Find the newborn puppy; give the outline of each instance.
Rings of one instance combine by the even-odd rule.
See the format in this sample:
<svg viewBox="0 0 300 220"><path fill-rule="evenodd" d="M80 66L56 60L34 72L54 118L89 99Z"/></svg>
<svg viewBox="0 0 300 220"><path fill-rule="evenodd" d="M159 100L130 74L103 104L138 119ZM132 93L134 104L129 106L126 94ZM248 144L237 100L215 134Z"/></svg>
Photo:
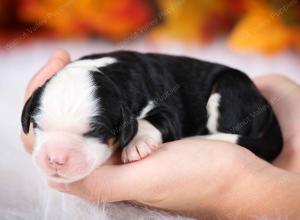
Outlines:
<svg viewBox="0 0 300 220"><path fill-rule="evenodd" d="M37 89L25 104L22 115L22 126L25 133L29 132L30 125L32 121L36 138L33 154L33 158L38 167L52 180L60 182L71 182L76 181L88 175L111 156L116 148L122 148L122 159L124 163L139 160L149 155L159 147L161 143L192 136L235 143L248 149L263 159L271 161L280 153L282 146L282 136L277 120L270 106L247 76L239 71L219 64L211 63L185 57L123 51L86 56L67 65L41 87Z"/></svg>

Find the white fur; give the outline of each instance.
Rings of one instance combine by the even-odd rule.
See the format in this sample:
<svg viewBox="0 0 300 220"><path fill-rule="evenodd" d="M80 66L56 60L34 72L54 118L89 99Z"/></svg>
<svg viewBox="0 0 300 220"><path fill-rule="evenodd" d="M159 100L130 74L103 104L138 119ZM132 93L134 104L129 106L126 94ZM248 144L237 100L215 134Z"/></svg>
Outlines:
<svg viewBox="0 0 300 220"><path fill-rule="evenodd" d="M207 110L208 116L207 127L209 131L212 134L208 135L200 136L196 136L196 138L198 137L203 139L216 140L224 141L236 144L238 140L239 136L239 135L234 134L222 133L218 131L219 110L219 107L221 99L221 95L218 93L214 93L209 97L206 108Z"/></svg>
<svg viewBox="0 0 300 220"><path fill-rule="evenodd" d="M108 159L114 150L104 144L100 143L97 139L84 137L81 135L89 130L90 119L94 116L98 114L97 106L101 103L101 99L95 99L94 94L96 87L93 82L89 71L96 67L103 67L117 61L113 58L107 57L101 59L89 60L82 60L69 64L50 80L46 86L42 94L39 114L34 117L40 129L36 129L36 141L33 153L34 161L44 145L52 140L58 141L62 141L66 135L71 134L69 140L81 144L73 151L81 151L83 163L85 161L88 165L83 172L79 171L77 175L63 179L59 179L60 182L71 182L82 178L87 175L98 166Z"/></svg>
<svg viewBox="0 0 300 220"><path fill-rule="evenodd" d="M157 149L162 142L162 136L160 131L154 126L149 122L146 120L141 119L139 120L138 121L138 131L136 135L130 143L123 149L122 156L122 161L125 162L130 162L139 160L147 156Z"/></svg>
<svg viewBox="0 0 300 220"><path fill-rule="evenodd" d="M79 60L71 63L66 66L69 67L75 67L86 68L90 70L96 70L94 69L104 67L106 66L117 62L118 61L114 58L110 57L104 57L102 58L97 59L93 59L87 60L88 59L83 60Z"/></svg>
<svg viewBox="0 0 300 220"><path fill-rule="evenodd" d="M43 130L60 130L81 133L88 131L89 119L97 114L97 104L100 100L94 99L94 93L96 88L93 83L88 69L79 67L67 67L60 71L56 76L52 78L46 86L41 97L40 114L35 119L39 125Z"/></svg>
<svg viewBox="0 0 300 220"><path fill-rule="evenodd" d="M149 101L148 103L142 110L137 118L138 119L142 119L146 117L148 112L150 112L155 106L153 101Z"/></svg>
<svg viewBox="0 0 300 220"><path fill-rule="evenodd" d="M84 156L86 160L92 162L90 166L88 167L89 169L75 176L71 176L71 177L66 176L66 180L63 182L73 182L81 179L87 176L98 167L102 164L111 156L114 151L113 147L108 147L107 145L99 143L98 139L92 138L85 138L85 142L83 146L83 150ZM55 181L62 182L60 178L59 179Z"/></svg>
<svg viewBox="0 0 300 220"><path fill-rule="evenodd" d="M146 120L140 119L142 120L138 120L138 131L135 137L149 137L151 138L158 144L162 143L162 136L160 131L154 126L149 122Z"/></svg>
<svg viewBox="0 0 300 220"><path fill-rule="evenodd" d="M159 144L163 143L162 142L162 136L159 130L149 122L148 121L143 119L147 116L148 112L150 112L155 106L154 102L152 100L148 102L148 103L141 111L139 115L137 116L138 124L138 130L136 135L127 146L123 149L122 156L122 160L124 163L129 162L131 162L139 160L149 155L158 148Z"/></svg>
<svg viewBox="0 0 300 220"><path fill-rule="evenodd" d="M212 133L217 133L218 126L219 112L219 107L221 96L219 95L221 94L215 93L210 96L206 107L208 115L207 127L211 134Z"/></svg>
<svg viewBox="0 0 300 220"><path fill-rule="evenodd" d="M199 136L198 137L205 139L211 140L215 140L224 141L236 144L238 140L239 136L240 135L235 134L223 133L215 133L215 134Z"/></svg>

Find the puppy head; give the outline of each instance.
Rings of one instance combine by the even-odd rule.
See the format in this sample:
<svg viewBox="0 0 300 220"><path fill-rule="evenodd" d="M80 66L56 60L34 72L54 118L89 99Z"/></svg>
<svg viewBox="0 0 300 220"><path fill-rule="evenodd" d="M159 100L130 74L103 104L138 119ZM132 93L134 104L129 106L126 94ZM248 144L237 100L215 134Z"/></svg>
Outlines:
<svg viewBox="0 0 300 220"><path fill-rule="evenodd" d="M96 71L91 71L77 65L69 65L59 72L43 86L37 89L25 104L22 114L22 126L25 133L29 132L30 123L33 123L35 135L35 142L32 156L34 162L37 166L49 179L59 182L72 182L83 178L88 175L96 168L107 160L111 155L117 146L123 146L127 144L134 135L136 131L136 122L130 119L131 115L127 108L120 101L120 96L117 90L110 80L104 75ZM132 121L124 126L127 121Z"/></svg>

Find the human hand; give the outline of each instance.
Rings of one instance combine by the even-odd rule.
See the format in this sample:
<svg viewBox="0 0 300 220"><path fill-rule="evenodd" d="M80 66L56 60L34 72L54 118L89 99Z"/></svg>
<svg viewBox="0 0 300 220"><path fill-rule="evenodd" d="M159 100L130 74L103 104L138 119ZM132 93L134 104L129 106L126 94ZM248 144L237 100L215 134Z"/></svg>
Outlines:
<svg viewBox="0 0 300 220"><path fill-rule="evenodd" d="M38 87L43 85L46 81L54 75L67 64L70 62L70 58L69 53L62 49L57 49L52 55L46 65L37 73L33 76L28 85L25 93L24 104L27 100ZM22 130L21 133L21 138L24 144L25 148L28 153L31 153L33 149L34 141L34 136L32 126L32 124L29 132L26 136Z"/></svg>
<svg viewBox="0 0 300 220"><path fill-rule="evenodd" d="M281 129L283 134L284 144L283 150L281 153L273 162L274 165L289 171L300 173L300 106L300 88L297 84L286 77L279 75L272 74L274 75L269 75L260 77L255 79L255 83L259 89L268 100L275 112L278 118Z"/></svg>
<svg viewBox="0 0 300 220"><path fill-rule="evenodd" d="M111 164L107 164L96 170L88 177L78 182L67 185L63 185L50 183L51 186L59 190L85 198L92 201L112 201L133 200L139 203L159 208L178 211L182 213L192 213L196 215L200 213L202 217L211 214L207 211L226 210L226 206L220 205L220 201L228 199L236 191L240 184L240 179L246 179L255 170L269 170L270 166L256 157L245 149L231 144L210 141L190 140L184 140L171 143L167 143L163 148L150 157L136 163L123 165ZM29 85L26 94L26 99L30 96L32 92L65 65L69 62L69 55L64 51L59 51L53 57L50 62L35 76ZM34 137L31 131L29 136L22 135L26 149L31 152L33 145ZM258 86L267 94L273 94L263 82L259 80ZM288 130L291 128L287 125L283 130ZM286 136L284 131L284 137L290 139L290 135ZM284 120L279 118L280 123Z"/></svg>
<svg viewBox="0 0 300 220"><path fill-rule="evenodd" d="M94 203L104 202L127 201L131 201L148 206L177 212L185 215L207 217L215 216L216 211L221 217L232 206L222 201L231 200L231 196L235 194L235 190L241 187L241 179L245 180L257 170L261 171L261 175L268 168L269 164L261 160L249 151L245 149L232 144L215 141L188 139L178 141L167 143L161 148L150 156L138 162L126 164L106 164L94 171L91 175L84 179L70 184L58 184L53 182L49 182L50 186L60 191L78 196Z"/></svg>

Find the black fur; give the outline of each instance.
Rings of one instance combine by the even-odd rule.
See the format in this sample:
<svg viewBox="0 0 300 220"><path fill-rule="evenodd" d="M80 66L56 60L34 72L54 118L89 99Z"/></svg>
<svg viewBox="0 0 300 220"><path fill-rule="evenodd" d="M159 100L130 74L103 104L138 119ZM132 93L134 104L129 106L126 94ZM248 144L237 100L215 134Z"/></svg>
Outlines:
<svg viewBox="0 0 300 220"><path fill-rule="evenodd" d="M103 141L113 136L121 147L125 147L137 132L137 122L136 118L150 100L154 101L156 107L148 113L145 119L159 129L165 142L179 139L184 137L209 134L206 126L208 117L206 107L207 101L212 93L218 92L221 96L219 124L218 131L226 133L240 134L238 144L247 148L263 159L272 160L280 153L282 146L282 135L276 118L270 106L247 76L240 71L218 64L206 62L186 57L164 55L149 53L145 54L125 51L90 55L80 59L97 59L103 57L115 57L118 62L101 68L97 71L91 72L93 80L98 88L94 98L101 97L101 105L102 113L91 121L91 131L84 135L98 137ZM32 113L33 108L29 102L25 106L22 120L23 130L28 132L29 125L28 118Z"/></svg>
<svg viewBox="0 0 300 220"><path fill-rule="evenodd" d="M238 144L247 148L263 159L272 160L280 153L282 146L282 137L277 120L270 106L247 76L240 71L218 64L206 62L186 57L171 56L159 54L145 54L133 52L119 51L110 53L85 56L81 59L95 59L108 56L118 59L117 63L100 68L105 77L109 77L120 94L118 101L124 103L129 110L131 119L123 117L124 130L137 131L131 127L136 127L136 121L133 117L138 115L143 107L147 104L149 100L154 100L156 107L148 113L146 119L162 132L164 142L179 139L183 137L209 134L206 127L207 119L206 103L212 92L217 92L221 94L219 126L218 130L221 132L239 134ZM103 99L108 98L116 107L116 100L105 94L99 94ZM130 140L134 135L130 131ZM107 117L114 112L109 111ZM247 120L241 127L242 122Z"/></svg>
<svg viewBox="0 0 300 220"><path fill-rule="evenodd" d="M44 87L39 87L34 91L32 95L26 102L23 109L21 119L22 124L22 128L25 134L27 134L29 131L30 126L30 122L33 122L34 127L36 127L36 125L32 117L33 115L37 113L39 105L41 95Z"/></svg>

